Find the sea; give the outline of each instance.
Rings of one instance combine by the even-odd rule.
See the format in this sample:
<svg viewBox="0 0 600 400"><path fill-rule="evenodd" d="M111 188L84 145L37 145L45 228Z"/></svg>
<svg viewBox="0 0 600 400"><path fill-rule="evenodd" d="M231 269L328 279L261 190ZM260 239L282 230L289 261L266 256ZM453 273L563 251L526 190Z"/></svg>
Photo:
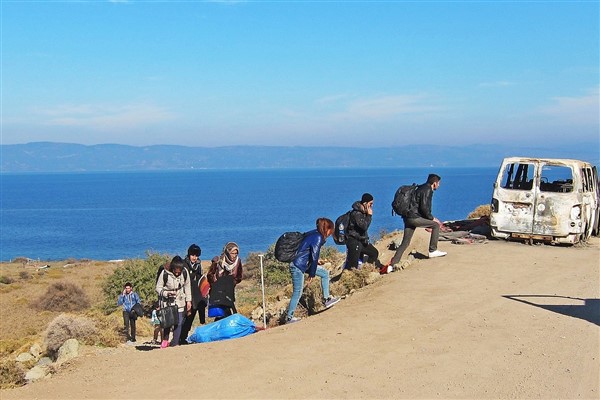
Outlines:
<svg viewBox="0 0 600 400"><path fill-rule="evenodd" d="M403 229L402 219L391 214L391 204L395 191L400 185L425 182L428 173L436 173L442 177L440 188L434 193L432 214L444 221L465 219L477 206L490 203L497 168L331 168L327 169L283 169L57 173L0 173L0 261L9 261L19 257L52 261L74 259L111 260L146 257L149 252L185 256L188 246L194 242L202 248L201 259L209 259L220 253L226 242L238 242L242 258L251 253L264 253L285 231L306 231L314 229L317 217L327 217L334 220L349 209L366 191L374 195L373 218L369 231L373 241L387 232ZM326 244L336 246L330 238Z"/></svg>

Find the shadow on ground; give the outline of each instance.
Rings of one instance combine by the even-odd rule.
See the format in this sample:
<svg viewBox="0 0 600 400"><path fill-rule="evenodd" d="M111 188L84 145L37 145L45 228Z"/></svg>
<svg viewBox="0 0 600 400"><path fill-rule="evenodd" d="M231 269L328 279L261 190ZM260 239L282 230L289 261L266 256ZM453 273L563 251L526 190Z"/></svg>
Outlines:
<svg viewBox="0 0 600 400"><path fill-rule="evenodd" d="M600 326L600 299L583 299L574 297L551 295L504 295L505 298L561 314L575 318L579 318ZM583 304L549 304L557 301L552 299L560 299L583 302Z"/></svg>

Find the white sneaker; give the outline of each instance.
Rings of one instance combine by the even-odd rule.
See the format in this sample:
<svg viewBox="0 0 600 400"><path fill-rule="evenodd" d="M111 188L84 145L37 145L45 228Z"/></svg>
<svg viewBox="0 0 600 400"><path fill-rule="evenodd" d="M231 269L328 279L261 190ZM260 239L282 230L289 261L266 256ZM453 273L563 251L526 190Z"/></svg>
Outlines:
<svg viewBox="0 0 600 400"><path fill-rule="evenodd" d="M436 250L433 252L429 252L429 258L443 257L443 256L447 255L447 252L439 251L440 250Z"/></svg>

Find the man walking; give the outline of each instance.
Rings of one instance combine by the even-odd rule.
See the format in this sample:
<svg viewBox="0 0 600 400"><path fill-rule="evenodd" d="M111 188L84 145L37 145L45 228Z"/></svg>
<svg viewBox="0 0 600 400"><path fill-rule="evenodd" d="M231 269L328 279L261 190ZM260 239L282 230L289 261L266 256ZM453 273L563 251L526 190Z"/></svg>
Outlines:
<svg viewBox="0 0 600 400"><path fill-rule="evenodd" d="M437 250L440 226L438 221L434 217L431 212L432 200L433 192L439 188L441 179L439 175L433 174L429 174L427 182L419 186L416 190L408 212L406 216L402 216L405 227L402 241L400 246L396 251L390 263L396 270L403 254L408 247L412 239L415 229L419 227L426 228L431 228L431 235L429 245L429 258L442 257L448 253Z"/></svg>
<svg viewBox="0 0 600 400"><path fill-rule="evenodd" d="M128 281L124 286L124 290L118 297L117 305L122 305L123 309L124 330L129 344L136 342L136 324L137 314L133 310L134 305L140 303L140 299L138 294L132 290L132 284Z"/></svg>

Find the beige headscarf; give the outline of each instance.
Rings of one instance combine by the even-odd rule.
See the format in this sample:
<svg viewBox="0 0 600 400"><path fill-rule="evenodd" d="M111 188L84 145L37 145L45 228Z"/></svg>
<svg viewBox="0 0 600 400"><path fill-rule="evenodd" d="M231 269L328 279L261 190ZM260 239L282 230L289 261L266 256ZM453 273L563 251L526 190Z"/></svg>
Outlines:
<svg viewBox="0 0 600 400"><path fill-rule="evenodd" d="M234 242L228 242L224 247L221 255L219 264L221 268L231 273L234 269L239 263L239 246ZM238 254L233 257L232 258L231 251L235 249L238 249Z"/></svg>

